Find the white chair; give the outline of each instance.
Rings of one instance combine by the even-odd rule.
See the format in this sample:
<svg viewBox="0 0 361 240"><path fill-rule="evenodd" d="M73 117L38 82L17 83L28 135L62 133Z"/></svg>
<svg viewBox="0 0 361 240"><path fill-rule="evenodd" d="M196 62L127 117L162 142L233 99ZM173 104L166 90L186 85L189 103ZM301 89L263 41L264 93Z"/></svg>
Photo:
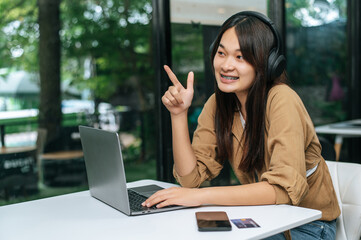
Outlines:
<svg viewBox="0 0 361 240"><path fill-rule="evenodd" d="M336 240L360 240L361 234L361 164L341 162L326 161L332 178L333 183L339 203L341 211L341 215L337 218L337 227Z"/></svg>

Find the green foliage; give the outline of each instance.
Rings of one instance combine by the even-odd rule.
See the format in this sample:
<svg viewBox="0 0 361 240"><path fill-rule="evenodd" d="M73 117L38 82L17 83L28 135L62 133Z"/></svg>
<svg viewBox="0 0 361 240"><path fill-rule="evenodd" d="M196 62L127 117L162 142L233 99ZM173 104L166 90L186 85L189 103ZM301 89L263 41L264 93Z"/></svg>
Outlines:
<svg viewBox="0 0 361 240"><path fill-rule="evenodd" d="M329 102L324 101L320 102L315 102L316 107L320 109L322 112L322 117L325 122L321 123L323 124L335 122L339 122L347 120L347 115L343 108L342 103L343 102L337 101L327 101Z"/></svg>
<svg viewBox="0 0 361 240"><path fill-rule="evenodd" d="M288 50L287 51L287 69L292 82L298 85L306 86L313 85L329 85L332 77L335 75L345 78L347 53L346 42L346 23L345 18L346 4L346 0L340 0L329 3L329 7L338 11L340 15L338 19L329 23L325 23L317 26L304 26L300 23L306 22L307 17L316 20L324 20L324 15L320 14L318 10L312 5L310 0L293 0L287 2L286 6Z"/></svg>
<svg viewBox="0 0 361 240"><path fill-rule="evenodd" d="M37 66L38 30L37 17L36 0L1 0L0 5L0 68L6 68L10 67L30 71L37 71Z"/></svg>
<svg viewBox="0 0 361 240"><path fill-rule="evenodd" d="M286 15L286 22L288 26L292 26L299 27L301 26L301 19L297 18L295 15L296 11L302 8L309 8L310 6L309 0L293 0L291 1L286 1L286 3L285 5L287 14Z"/></svg>
<svg viewBox="0 0 361 240"><path fill-rule="evenodd" d="M133 162L137 162L138 159L139 161L139 157L141 153L141 146L140 148L141 143L141 139L138 138L133 144L125 148L123 148L123 159L125 163Z"/></svg>
<svg viewBox="0 0 361 240"><path fill-rule="evenodd" d="M61 4L61 17L62 29L59 34L62 42L62 79L68 79L75 86L81 89L90 88L94 91L95 97L109 102L113 96L123 89L132 90L142 87L144 93L153 91L153 73L151 51L151 18L152 8L150 0L139 0L135 1L127 0L120 1L110 0L81 0L77 1L63 0ZM0 60L0 68L11 68L26 70L32 72L38 72L38 45L39 29L37 21L37 9L36 0L1 0L0 5ZM129 81L135 76L141 80L136 84Z"/></svg>
<svg viewBox="0 0 361 240"><path fill-rule="evenodd" d="M189 71L193 71L195 75L194 87L196 91L193 101L192 106L203 106L205 101L204 92L203 88L207 80L212 84L214 83L208 79L205 79L204 72L204 58L209 56L204 56L203 49L203 30L201 25L193 23L191 24L185 24L173 23L171 26L172 34L171 32L172 46L172 69L176 74L180 82L186 87L186 81Z"/></svg>
<svg viewBox="0 0 361 240"><path fill-rule="evenodd" d="M137 181L137 180L146 179L157 179L156 170L156 163L155 159L150 160L152 161L142 162L141 164L136 162L129 162L125 163L126 173L126 178L128 182Z"/></svg>
<svg viewBox="0 0 361 240"><path fill-rule="evenodd" d="M176 63L174 67L176 68L185 65L191 68L192 67L199 65L199 61L203 62L202 30L202 26L198 24L178 24L174 23L171 25L172 33L172 51L173 61Z"/></svg>
<svg viewBox="0 0 361 240"><path fill-rule="evenodd" d="M296 15L301 10L305 12L310 16L316 19L321 19L321 21L323 17L324 16L320 15L319 10L315 8L312 4L315 4L316 1L308 0L288 0L285 5L287 14L286 15L286 22L288 26L293 27L300 27L303 19ZM342 18L346 18L347 14L347 1L345 0L336 0L332 1L327 1L329 5L333 8L335 8L339 11L341 19Z"/></svg>
<svg viewBox="0 0 361 240"><path fill-rule="evenodd" d="M95 97L105 100L107 100L123 89L127 88L133 89L134 85L128 81L133 76L138 76L141 80L141 86L149 91L153 87L152 80L152 63L150 54L151 48L151 4L149 0L145 0L131 1L127 0L121 1L79 1L64 0L61 7L62 16L63 30L61 34L63 45L63 50L64 58L68 60L63 62L63 69L71 73L74 84L94 90ZM88 76L84 76L84 63L87 61L91 63L87 66L91 71ZM68 75L65 77L72 77Z"/></svg>

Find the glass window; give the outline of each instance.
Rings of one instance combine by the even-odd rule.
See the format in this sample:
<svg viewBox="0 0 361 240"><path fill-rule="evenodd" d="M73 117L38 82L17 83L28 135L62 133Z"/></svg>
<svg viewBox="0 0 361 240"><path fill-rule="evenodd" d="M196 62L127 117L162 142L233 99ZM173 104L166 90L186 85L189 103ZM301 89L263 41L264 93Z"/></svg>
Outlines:
<svg viewBox="0 0 361 240"><path fill-rule="evenodd" d="M153 58L151 50L152 42L152 0L122 1L107 0L103 1L76 1L66 0L61 2L60 9L61 31L59 32L61 41L61 83L63 119L61 135L52 146L58 147L57 151L82 150L77 130L78 124L83 124L119 132L128 181L143 179L156 179L156 140L154 94L155 90ZM0 115L6 118L11 115L11 110L20 110L27 113L29 109L35 109L35 115L28 116L18 127L13 120L0 120L1 124L5 123L6 142L10 145L20 143L21 139L12 137L11 133L32 133L30 141L26 139L26 144L35 145L37 128L37 118L39 103L39 83L38 52L39 25L37 21L38 7L35 1L18 1L18 5L10 1L5 1L0 5L9 11L0 11L0 56L4 61L0 61ZM26 186L25 178L18 172L21 180L6 187L0 184L0 205L23 201L87 189L84 162L80 156L66 161L47 160L38 166L34 160L33 174L39 182L35 192L23 191ZM28 91L24 93L2 91L4 84L14 83L15 75L24 78L23 84L28 84L23 89ZM0 183L13 173L0 168ZM44 149L43 159L45 154L52 153L48 142ZM38 178L37 166L42 171ZM29 127L23 127L29 120ZM75 113L68 117L67 113Z"/></svg>
<svg viewBox="0 0 361 240"><path fill-rule="evenodd" d="M214 77L211 69L210 56L210 45L214 40L222 23L229 17L234 14L241 11L250 10L258 11L263 13L267 13L267 1L263 0L251 1L242 1L234 0L230 1L186 0L170 0L171 10L171 29L172 51L172 58L173 70L182 83L186 84L187 75L189 71L193 71L195 75L194 84L194 94L193 101L188 113L188 119L190 134L191 138L197 126L197 120L205 102L214 92ZM233 175L227 162L219 177L211 182L207 182L204 184L221 185L226 185L230 183L229 180L237 182L236 178L231 176Z"/></svg>
<svg viewBox="0 0 361 240"><path fill-rule="evenodd" d="M347 50L346 29L346 0L299 0L297 1L286 1L286 39L287 69L291 85L295 89L302 99L315 125L346 120L347 93L349 84L346 75Z"/></svg>

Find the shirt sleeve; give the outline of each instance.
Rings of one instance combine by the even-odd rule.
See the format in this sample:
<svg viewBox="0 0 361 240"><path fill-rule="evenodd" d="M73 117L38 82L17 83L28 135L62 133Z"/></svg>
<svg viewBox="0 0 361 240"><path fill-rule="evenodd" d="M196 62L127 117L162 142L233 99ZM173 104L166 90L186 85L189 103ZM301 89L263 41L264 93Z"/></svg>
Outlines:
<svg viewBox="0 0 361 240"><path fill-rule="evenodd" d="M216 137L214 124L215 108L215 97L213 94L206 103L198 119L198 125L196 130L193 136L192 147L197 160L196 166L190 174L183 176L179 176L173 167L173 174L176 179L182 186L187 187L198 187L206 180L210 180L216 177L220 172L223 167L223 165L216 161Z"/></svg>
<svg viewBox="0 0 361 240"><path fill-rule="evenodd" d="M268 127L266 149L267 153L270 157L269 169L261 175L261 181L267 181L274 186L276 193L276 204L289 204L298 205L307 194L309 189L306 177L305 148L305 136L307 132L306 120L303 120L309 116L298 96L293 90L286 86L278 86L276 91L270 92L266 113L266 124Z"/></svg>

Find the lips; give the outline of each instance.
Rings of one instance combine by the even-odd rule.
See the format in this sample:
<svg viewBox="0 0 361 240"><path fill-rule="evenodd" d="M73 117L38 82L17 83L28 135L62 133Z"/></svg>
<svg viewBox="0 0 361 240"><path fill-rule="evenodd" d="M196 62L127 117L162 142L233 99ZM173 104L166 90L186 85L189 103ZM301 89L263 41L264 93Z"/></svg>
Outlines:
<svg viewBox="0 0 361 240"><path fill-rule="evenodd" d="M221 81L225 83L228 83L233 82L239 79L239 77L233 76L229 76L221 74L220 73L221 79Z"/></svg>

